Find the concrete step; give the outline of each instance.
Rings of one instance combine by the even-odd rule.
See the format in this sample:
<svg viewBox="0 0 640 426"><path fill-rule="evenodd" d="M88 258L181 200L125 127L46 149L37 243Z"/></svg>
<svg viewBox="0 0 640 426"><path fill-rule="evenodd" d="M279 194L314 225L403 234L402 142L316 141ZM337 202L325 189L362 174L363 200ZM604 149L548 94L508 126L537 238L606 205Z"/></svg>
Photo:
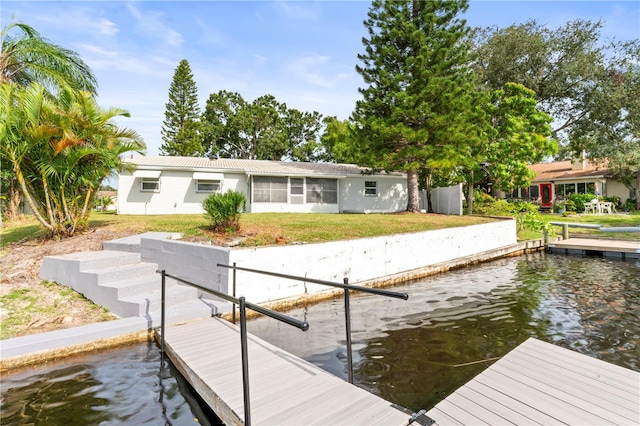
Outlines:
<svg viewBox="0 0 640 426"><path fill-rule="evenodd" d="M134 277L116 281L106 282L99 285L107 291L113 292L116 298L120 299L155 291L161 288L161 275L154 273ZM178 285L168 280L167 283L167 288Z"/></svg>
<svg viewBox="0 0 640 426"><path fill-rule="evenodd" d="M120 299L114 304L114 308L123 313L118 313L110 307L115 314L122 317L127 316L139 316L148 315L154 312L161 310L161 289L139 295L131 296ZM192 287L181 285L176 285L167 288L165 296L165 305L169 308L184 302L192 301L197 299L198 293L197 289Z"/></svg>
<svg viewBox="0 0 640 426"><path fill-rule="evenodd" d="M134 279L138 277L150 275L156 275L159 283L161 279L160 275L156 273L158 265L154 263L142 263L140 262L136 264L126 264L97 269L88 269L81 271L84 280L90 285L102 285L113 282Z"/></svg>
<svg viewBox="0 0 640 426"><path fill-rule="evenodd" d="M45 256L38 275L43 279L57 282L72 286L79 282L80 272L117 266L128 265L140 263L141 258L139 253L131 253L115 251L93 251L89 252L81 252L58 256Z"/></svg>

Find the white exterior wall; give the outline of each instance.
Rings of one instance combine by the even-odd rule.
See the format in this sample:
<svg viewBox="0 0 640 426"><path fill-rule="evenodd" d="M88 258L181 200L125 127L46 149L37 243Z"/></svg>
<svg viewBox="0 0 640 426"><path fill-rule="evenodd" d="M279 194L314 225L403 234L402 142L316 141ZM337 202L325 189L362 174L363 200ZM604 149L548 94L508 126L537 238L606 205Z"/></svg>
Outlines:
<svg viewBox="0 0 640 426"><path fill-rule="evenodd" d="M406 177L393 177L373 175L365 175L361 176L349 176L346 180L340 181L339 194L339 198L340 212L381 213L386 213L402 211L406 210L408 197L406 187ZM365 196L365 181L377 181L377 196Z"/></svg>
<svg viewBox="0 0 640 426"><path fill-rule="evenodd" d="M204 213L201 202L212 193L196 192L196 181L193 177L193 171L175 170L163 170L160 177L160 192L141 192L141 178L135 178L131 173L123 172L119 175L118 190L118 213L139 215L152 214L197 214ZM238 173L226 173L222 185L222 193L232 190L247 194L248 187L246 175Z"/></svg>
<svg viewBox="0 0 640 426"><path fill-rule="evenodd" d="M310 203L304 202L299 204L287 203L253 203L250 188L250 177L242 173L230 173L226 172L222 184L222 193L232 190L245 194L247 201L247 211L255 213L274 212L313 213L334 213L349 212L372 213L388 213L406 210L407 201L406 178L374 175L352 176L337 179L338 189L338 202L334 204ZM200 203L212 193L196 193L196 181L193 177L194 170L171 170L163 169L159 178L160 184L160 192L141 192L141 178L135 178L131 173L124 171L119 175L117 210L119 214L145 215L150 214L197 214L205 212ZM365 181L377 181L377 196L365 196Z"/></svg>
<svg viewBox="0 0 640 426"><path fill-rule="evenodd" d="M625 203L629 197L629 189L623 184L619 182L612 180L607 180L606 185L606 193L605 195L609 197L616 196L620 198L622 203Z"/></svg>

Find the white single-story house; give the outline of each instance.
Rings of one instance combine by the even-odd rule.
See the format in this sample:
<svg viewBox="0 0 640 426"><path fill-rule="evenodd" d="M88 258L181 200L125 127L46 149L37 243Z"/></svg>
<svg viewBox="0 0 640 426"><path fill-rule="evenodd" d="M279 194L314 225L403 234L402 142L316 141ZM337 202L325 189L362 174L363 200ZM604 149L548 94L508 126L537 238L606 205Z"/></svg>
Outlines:
<svg viewBox="0 0 640 426"><path fill-rule="evenodd" d="M201 202L213 193L231 190L243 193L247 200L247 212L387 213L406 210L408 196L405 173L368 173L367 169L351 164L314 163L162 156L131 156L122 160L132 167L132 171L123 170L118 177L117 211L121 214L191 214L204 213Z"/></svg>
<svg viewBox="0 0 640 426"><path fill-rule="evenodd" d="M536 174L528 188L515 189L512 193L504 194L505 198L514 198L530 200L539 202L542 208L551 208L557 200L568 198L570 194L593 194L606 197L619 197L622 203L633 196L625 185L614 179L606 166L593 163L585 159L571 160L533 164L528 167Z"/></svg>

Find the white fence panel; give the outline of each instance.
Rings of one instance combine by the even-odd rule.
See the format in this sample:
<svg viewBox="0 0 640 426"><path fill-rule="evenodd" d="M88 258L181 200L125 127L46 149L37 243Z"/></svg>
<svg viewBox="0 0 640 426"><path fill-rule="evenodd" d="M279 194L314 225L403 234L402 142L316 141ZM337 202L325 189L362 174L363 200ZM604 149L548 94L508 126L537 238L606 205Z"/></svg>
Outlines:
<svg viewBox="0 0 640 426"><path fill-rule="evenodd" d="M431 189L431 199L433 211L435 213L453 215L463 215L463 202L464 198L462 183L448 187ZM421 209L427 210L426 190L421 191Z"/></svg>

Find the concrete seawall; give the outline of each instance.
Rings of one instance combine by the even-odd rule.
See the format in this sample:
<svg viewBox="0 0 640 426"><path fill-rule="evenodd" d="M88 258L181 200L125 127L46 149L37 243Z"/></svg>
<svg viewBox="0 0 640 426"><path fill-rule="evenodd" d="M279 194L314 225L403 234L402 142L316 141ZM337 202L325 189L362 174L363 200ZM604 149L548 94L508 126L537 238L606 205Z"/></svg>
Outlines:
<svg viewBox="0 0 640 426"><path fill-rule="evenodd" d="M542 240L517 243L514 220L505 220L489 224L376 238L329 243L242 249L230 249L167 239L147 238L143 235L105 243L104 249L140 252L144 261L158 263L159 268L206 287L228 292L231 276L229 269L216 268L217 262L261 269L331 281L342 282L343 276L347 276L352 284L378 287L391 285L494 259L543 249ZM159 325L155 320L134 317L102 323L0 341L0 370L4 371L74 354L97 350L114 345L147 338L146 331ZM245 295L249 301L282 310L303 303L311 303L333 297L336 293L326 287L267 277L262 275L238 272L238 295Z"/></svg>

